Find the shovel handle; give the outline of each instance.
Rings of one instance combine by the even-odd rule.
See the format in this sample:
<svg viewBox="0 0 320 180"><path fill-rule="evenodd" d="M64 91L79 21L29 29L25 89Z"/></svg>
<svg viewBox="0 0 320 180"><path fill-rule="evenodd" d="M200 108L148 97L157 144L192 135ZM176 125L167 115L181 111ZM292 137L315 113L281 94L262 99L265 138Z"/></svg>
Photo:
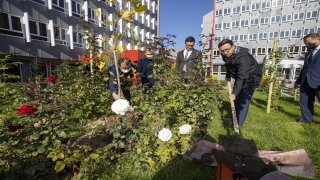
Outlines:
<svg viewBox="0 0 320 180"><path fill-rule="evenodd" d="M238 139L239 137L239 128L237 119L236 114L234 101L230 99L231 108L232 112L232 117L233 121L234 131ZM228 84L229 96L232 94L231 82L229 81L226 83Z"/></svg>

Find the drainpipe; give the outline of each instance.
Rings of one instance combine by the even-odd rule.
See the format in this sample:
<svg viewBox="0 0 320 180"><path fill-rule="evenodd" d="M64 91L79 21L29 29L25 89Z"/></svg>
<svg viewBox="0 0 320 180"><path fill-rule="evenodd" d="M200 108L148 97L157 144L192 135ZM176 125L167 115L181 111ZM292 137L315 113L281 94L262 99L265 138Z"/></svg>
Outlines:
<svg viewBox="0 0 320 180"><path fill-rule="evenodd" d="M210 49L211 47L210 60L210 75L213 75L213 56L214 50L213 52L214 46L214 41L215 37L214 32L215 20L216 8L215 10L216 6L216 0L212 0L214 1L213 9L212 14L213 12L212 19L212 34L213 36L211 38L211 45Z"/></svg>

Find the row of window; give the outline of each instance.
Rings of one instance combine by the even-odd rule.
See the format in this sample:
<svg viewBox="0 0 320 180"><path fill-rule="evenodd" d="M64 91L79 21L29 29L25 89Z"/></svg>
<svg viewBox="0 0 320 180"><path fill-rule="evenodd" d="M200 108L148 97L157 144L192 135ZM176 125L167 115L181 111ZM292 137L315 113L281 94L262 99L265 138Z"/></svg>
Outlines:
<svg viewBox="0 0 320 180"><path fill-rule="evenodd" d="M305 12L290 14L285 15L279 16L281 15L269 17L261 17L259 18L242 20L229 22L215 24L215 29L218 30L236 28L244 27L257 26L274 24L281 23L295 22L299 21L308 20L315 20L317 17L318 11L311 11L304 13Z"/></svg>
<svg viewBox="0 0 320 180"><path fill-rule="evenodd" d="M85 19L87 21L94 24L102 24L98 26L102 26L107 27L109 23L108 24L108 19L112 21L112 14L106 15L108 14L101 14L101 19L100 21L100 17L96 15L95 10L95 9L89 7L84 6L85 5L80 3L73 0L71 0L71 15L78 18L82 16L86 16ZM137 17L137 12L136 15L136 20L138 20L143 24L146 22L147 27L150 27L150 23L152 29L156 29L155 23L156 24L157 23L155 19L154 18L150 19L150 15L144 16L146 15L140 15L139 20ZM68 13L67 12L67 5L65 4L65 0L52 0L52 8L59 11ZM129 9L127 10L133 9L132 4L128 2L125 4L127 5L123 5L123 9ZM39 3L43 5L47 5L45 0L30 0ZM118 0L117 3L119 5L109 4L113 7L118 8L120 3ZM155 1L153 1L152 4L153 9L155 9ZM150 8L148 1L145 1L148 7ZM87 9L87 14L86 12Z"/></svg>
<svg viewBox="0 0 320 180"><path fill-rule="evenodd" d="M216 16L221 16L225 15L238 14L242 12L246 12L264 10L269 9L272 7L279 7L291 5L306 3L306 0L296 0L294 3L294 0L273 0L271 3L271 1L248 4L231 8L217 9L215 13L216 13ZM309 0L309 2L318 2L318 0Z"/></svg>
<svg viewBox="0 0 320 180"><path fill-rule="evenodd" d="M0 34L10 35L11 36L24 37L24 34L22 28L21 17L18 17L13 15L0 12ZM40 22L31 20L29 20L29 26L30 38L36 40L48 41L48 36L47 23ZM68 35L68 30L67 29L56 26L54 26L53 31L54 29L54 33L55 43L65 45L69 45L67 37ZM73 32L73 39L74 45L78 47L82 47L84 43L83 37L82 33L78 32ZM134 31L134 34L138 36L140 41L144 41L144 37L150 38L150 34L149 32L145 33L139 33L138 35L138 28L137 25ZM142 29L140 32L144 32ZM117 26L114 27L117 28ZM123 33L126 34L128 33Z"/></svg>
<svg viewBox="0 0 320 180"><path fill-rule="evenodd" d="M285 30L278 32L279 31L271 32L264 32L248 34L242 34L226 36L216 36L215 38L215 42L217 43L221 41L223 39L230 39L235 42L244 42L262 40L273 40L275 36L281 39L296 38L301 38L304 34L304 36L310 33L316 33L320 34L320 28L309 28L311 29L307 29L301 30L302 29L294 30Z"/></svg>
<svg viewBox="0 0 320 180"><path fill-rule="evenodd" d="M308 51L305 45L302 45L300 46L297 45L292 47L288 46L278 46L279 50L286 51L290 54L302 54L307 52ZM249 53L253 55L266 55L273 49L270 47L260 47L256 48L253 48L249 49ZM220 57L221 53L219 50L214 50L214 57Z"/></svg>

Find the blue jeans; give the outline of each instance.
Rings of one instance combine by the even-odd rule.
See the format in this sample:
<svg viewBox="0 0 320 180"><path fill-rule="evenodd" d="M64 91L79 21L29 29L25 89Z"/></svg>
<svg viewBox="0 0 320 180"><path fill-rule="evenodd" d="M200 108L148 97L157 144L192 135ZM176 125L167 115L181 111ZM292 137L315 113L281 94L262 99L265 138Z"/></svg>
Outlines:
<svg viewBox="0 0 320 180"><path fill-rule="evenodd" d="M248 87L243 89L242 89L238 95L236 96L236 100L234 101L235 105L236 114L239 126L242 126L246 118L248 112L251 99L253 94L255 90L255 88L253 87Z"/></svg>

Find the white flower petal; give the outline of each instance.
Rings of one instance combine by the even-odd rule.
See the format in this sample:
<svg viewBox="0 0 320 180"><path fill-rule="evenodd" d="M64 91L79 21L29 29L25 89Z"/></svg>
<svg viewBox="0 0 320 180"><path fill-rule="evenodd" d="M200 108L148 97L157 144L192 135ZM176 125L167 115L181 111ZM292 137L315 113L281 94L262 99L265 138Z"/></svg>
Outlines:
<svg viewBox="0 0 320 180"><path fill-rule="evenodd" d="M130 109L130 105L129 101L128 101L124 99L120 99L116 100L113 104L112 103L111 110L117 114L124 115L125 115L125 111L126 112Z"/></svg>
<svg viewBox="0 0 320 180"><path fill-rule="evenodd" d="M165 128L164 128L158 132L158 138L162 141L166 142L170 140L172 136L172 134L170 130Z"/></svg>
<svg viewBox="0 0 320 180"><path fill-rule="evenodd" d="M179 130L180 134L187 134L191 132L192 128L189 124L185 124L181 126L180 125Z"/></svg>

